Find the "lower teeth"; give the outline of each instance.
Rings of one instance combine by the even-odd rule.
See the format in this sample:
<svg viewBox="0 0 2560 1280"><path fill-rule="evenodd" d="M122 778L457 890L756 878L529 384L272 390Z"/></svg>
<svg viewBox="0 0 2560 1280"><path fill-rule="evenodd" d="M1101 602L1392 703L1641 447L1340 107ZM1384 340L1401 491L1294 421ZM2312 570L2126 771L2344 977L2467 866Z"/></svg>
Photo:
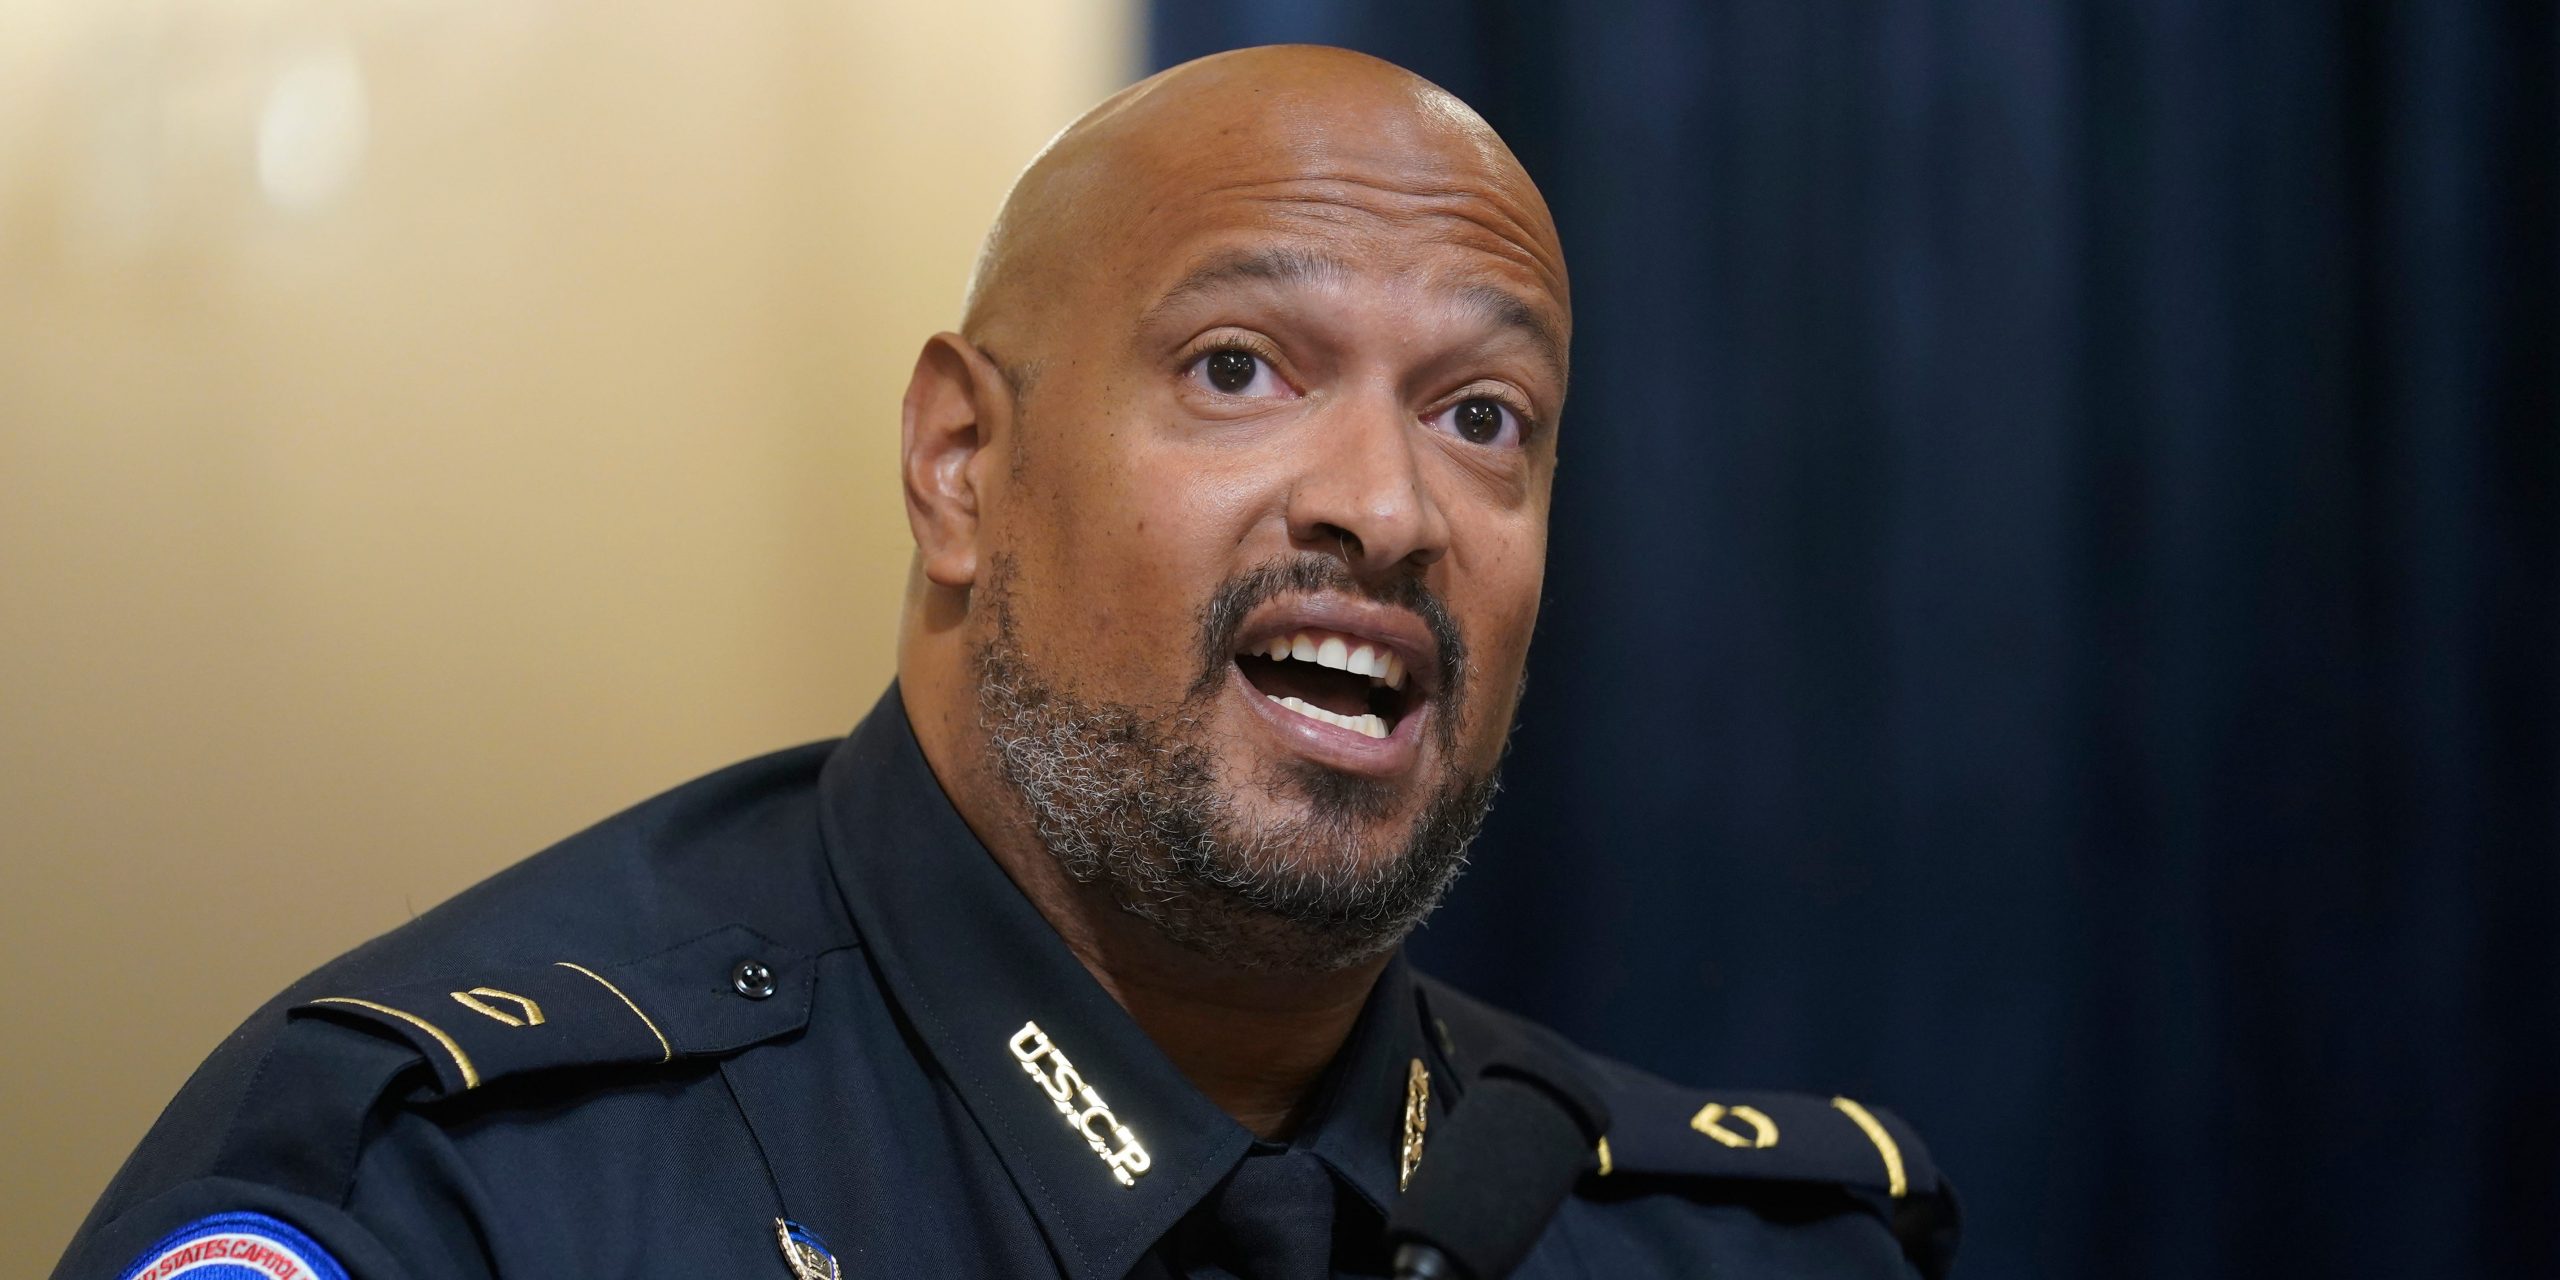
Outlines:
<svg viewBox="0 0 2560 1280"><path fill-rule="evenodd" d="M1345 716L1308 703L1299 698L1265 694L1269 700L1299 714L1318 721L1357 732L1374 739L1382 739L1388 735L1388 730L1381 716L1371 713L1356 716Z"/></svg>

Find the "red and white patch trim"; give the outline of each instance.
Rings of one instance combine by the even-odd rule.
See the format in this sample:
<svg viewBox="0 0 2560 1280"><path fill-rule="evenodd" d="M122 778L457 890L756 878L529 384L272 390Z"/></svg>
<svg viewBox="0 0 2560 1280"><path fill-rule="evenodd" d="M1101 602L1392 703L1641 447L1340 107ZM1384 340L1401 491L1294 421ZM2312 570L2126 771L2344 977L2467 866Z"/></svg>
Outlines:
<svg viewBox="0 0 2560 1280"><path fill-rule="evenodd" d="M196 1280L349 1280L345 1269L324 1249L295 1227L265 1214L243 1211L208 1216L190 1223L153 1245L119 1280L170 1280L181 1275Z"/></svg>

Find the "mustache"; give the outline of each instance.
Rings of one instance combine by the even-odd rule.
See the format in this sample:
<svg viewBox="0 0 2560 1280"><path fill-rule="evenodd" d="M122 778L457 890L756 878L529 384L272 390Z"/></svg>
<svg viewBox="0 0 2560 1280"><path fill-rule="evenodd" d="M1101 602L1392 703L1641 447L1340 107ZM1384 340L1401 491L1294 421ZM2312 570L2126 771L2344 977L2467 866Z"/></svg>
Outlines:
<svg viewBox="0 0 2560 1280"><path fill-rule="evenodd" d="M1336 592L1403 609L1418 617L1435 640L1438 697L1453 710L1470 671L1467 647L1450 611L1418 577L1404 576L1373 583L1360 580L1338 559L1316 553L1305 553L1263 564L1224 582L1202 609L1199 626L1201 673L1192 690L1195 698L1209 697L1224 680L1242 630L1252 610L1282 595ZM1444 725L1454 720L1454 716L1443 716Z"/></svg>

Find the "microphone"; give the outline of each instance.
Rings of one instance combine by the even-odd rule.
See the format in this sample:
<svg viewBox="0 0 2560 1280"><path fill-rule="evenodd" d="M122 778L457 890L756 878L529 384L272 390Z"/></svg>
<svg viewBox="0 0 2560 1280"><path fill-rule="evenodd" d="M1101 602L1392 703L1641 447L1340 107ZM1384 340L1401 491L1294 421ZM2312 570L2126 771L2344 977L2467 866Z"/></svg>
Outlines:
<svg viewBox="0 0 2560 1280"><path fill-rule="evenodd" d="M1386 1226L1397 1280L1502 1280L1525 1258L1578 1178L1597 1164L1596 1144L1609 1125L1608 1108L1568 1064L1542 1047L1516 1042L1480 1070L1433 1138L1428 1154Z"/></svg>

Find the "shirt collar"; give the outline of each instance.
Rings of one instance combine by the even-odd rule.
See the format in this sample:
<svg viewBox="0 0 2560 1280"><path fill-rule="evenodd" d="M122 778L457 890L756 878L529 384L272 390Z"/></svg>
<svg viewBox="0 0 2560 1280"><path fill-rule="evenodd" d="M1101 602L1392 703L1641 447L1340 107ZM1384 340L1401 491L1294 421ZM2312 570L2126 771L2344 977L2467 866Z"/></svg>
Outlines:
<svg viewBox="0 0 2560 1280"><path fill-rule="evenodd" d="M823 836L858 929L889 993L989 1139L1075 1280L1122 1275L1225 1177L1253 1144L1252 1135L1191 1085L1088 972L965 825L923 756L895 684L829 762L824 773ZM1383 1213L1395 1200L1410 1061L1422 1058L1421 1018L1411 978L1400 955L1389 964L1327 1078L1299 1142Z"/></svg>
<svg viewBox="0 0 2560 1280"><path fill-rule="evenodd" d="M1430 1114L1438 1114L1453 1099L1436 1058L1424 1053L1423 1014L1411 974L1400 951L1380 975L1358 1021L1329 1072L1307 1126L1295 1140L1315 1153L1382 1216L1390 1212L1401 1195L1401 1163L1414 1064L1423 1064L1429 1087L1422 1097Z"/></svg>

